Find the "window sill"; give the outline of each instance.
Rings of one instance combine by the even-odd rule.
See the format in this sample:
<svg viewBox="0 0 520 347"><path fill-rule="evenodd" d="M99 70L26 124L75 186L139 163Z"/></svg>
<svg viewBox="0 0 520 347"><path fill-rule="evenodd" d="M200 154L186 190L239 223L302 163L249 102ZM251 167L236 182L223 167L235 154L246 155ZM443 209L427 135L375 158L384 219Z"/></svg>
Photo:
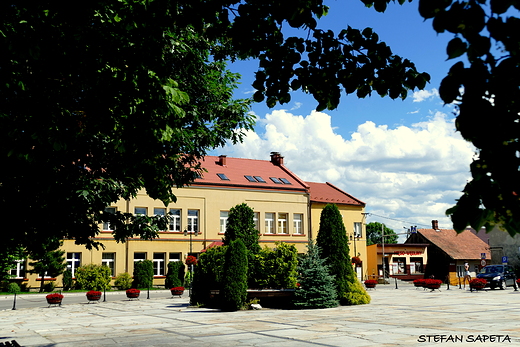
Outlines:
<svg viewBox="0 0 520 347"><path fill-rule="evenodd" d="M154 279L159 279L166 278L166 276L162 275L158 276L154 275Z"/></svg>
<svg viewBox="0 0 520 347"><path fill-rule="evenodd" d="M55 281L58 279L54 278L44 278L43 281ZM36 281L42 281L42 278L37 278Z"/></svg>

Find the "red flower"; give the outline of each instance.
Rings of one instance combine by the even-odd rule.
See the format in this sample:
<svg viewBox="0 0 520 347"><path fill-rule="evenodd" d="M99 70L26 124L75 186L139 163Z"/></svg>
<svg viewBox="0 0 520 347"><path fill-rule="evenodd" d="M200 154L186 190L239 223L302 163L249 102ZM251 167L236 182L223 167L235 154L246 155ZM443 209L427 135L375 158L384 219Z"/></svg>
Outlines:
<svg viewBox="0 0 520 347"><path fill-rule="evenodd" d="M377 280L365 280L365 285L376 285L378 283Z"/></svg>
<svg viewBox="0 0 520 347"><path fill-rule="evenodd" d="M48 294L46 297L46 299L63 299L64 296L62 294L56 293L51 293L53 294Z"/></svg>
<svg viewBox="0 0 520 347"><path fill-rule="evenodd" d="M184 291L185 288L183 287L174 287L169 290L173 291Z"/></svg>
<svg viewBox="0 0 520 347"><path fill-rule="evenodd" d="M191 255L187 257L185 262L187 266L188 265L196 265L197 263L197 258L195 256L191 256Z"/></svg>
<svg viewBox="0 0 520 347"><path fill-rule="evenodd" d="M88 296L101 296L102 293L100 291L96 291L93 290L89 291L85 294Z"/></svg>
<svg viewBox="0 0 520 347"><path fill-rule="evenodd" d="M126 293L129 294L139 294L140 292L140 290L138 289L133 288L126 290Z"/></svg>

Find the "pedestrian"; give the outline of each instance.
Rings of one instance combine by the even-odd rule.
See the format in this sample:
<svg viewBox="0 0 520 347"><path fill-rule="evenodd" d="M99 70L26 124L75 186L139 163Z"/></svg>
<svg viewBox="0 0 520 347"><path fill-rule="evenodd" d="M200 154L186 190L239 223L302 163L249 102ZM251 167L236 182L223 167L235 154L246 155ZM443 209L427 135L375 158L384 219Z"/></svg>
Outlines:
<svg viewBox="0 0 520 347"><path fill-rule="evenodd" d="M469 262L468 264L467 260L464 264L464 289L466 284L466 278L468 282L468 286L471 279Z"/></svg>

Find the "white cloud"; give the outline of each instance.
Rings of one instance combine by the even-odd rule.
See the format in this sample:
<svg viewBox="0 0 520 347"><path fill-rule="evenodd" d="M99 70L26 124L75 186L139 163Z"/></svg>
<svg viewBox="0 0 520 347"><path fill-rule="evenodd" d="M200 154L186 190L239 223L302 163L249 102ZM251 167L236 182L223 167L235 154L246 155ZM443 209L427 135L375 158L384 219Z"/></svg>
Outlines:
<svg viewBox="0 0 520 347"><path fill-rule="evenodd" d="M333 183L359 199L367 203L367 211L390 218L388 220L369 217L368 221L384 222L398 232L404 231L403 226L417 225L421 227L428 227L433 219L438 219L440 227L451 228L451 223L445 215L445 210L453 205L470 176L469 165L476 150L455 131L454 121L441 112L434 113L428 120L413 124L409 127L403 126L392 128L369 121L359 125L349 138L342 137L331 127L331 117L326 113L314 111L306 117L292 114L284 110L276 110L259 120L260 135L250 131L242 144L226 147L223 151L230 156L268 160L270 151L279 151L285 158L285 165L303 179L309 181Z"/></svg>
<svg viewBox="0 0 520 347"><path fill-rule="evenodd" d="M431 100L436 97L438 98L439 96L438 89L434 88L430 91L426 90L422 90L414 92L412 98L413 98L413 102L422 102L426 100Z"/></svg>
<svg viewBox="0 0 520 347"><path fill-rule="evenodd" d="M295 102L293 107L289 110L292 110L290 111L298 109L303 105L301 102Z"/></svg>

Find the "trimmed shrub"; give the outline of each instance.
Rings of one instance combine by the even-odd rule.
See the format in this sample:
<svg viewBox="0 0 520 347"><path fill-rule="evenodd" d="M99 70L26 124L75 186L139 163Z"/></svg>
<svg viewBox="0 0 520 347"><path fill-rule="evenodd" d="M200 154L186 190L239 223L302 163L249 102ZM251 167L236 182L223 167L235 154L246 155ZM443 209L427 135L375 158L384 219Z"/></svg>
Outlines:
<svg viewBox="0 0 520 347"><path fill-rule="evenodd" d="M195 267L194 272L191 301L191 305L201 305L211 307L218 307L219 305L216 299L211 299L209 290L218 290L222 289L223 274L224 268L225 256L228 246L218 246L209 248L199 255L198 263Z"/></svg>
<svg viewBox="0 0 520 347"><path fill-rule="evenodd" d="M72 275L72 271L69 269L68 269L63 272L62 284L63 282L63 290L71 290L73 287L74 282Z"/></svg>
<svg viewBox="0 0 520 347"><path fill-rule="evenodd" d="M183 282L185 274L185 268L184 264L180 261L170 262L169 261L167 273L165 281L165 288L169 289L175 287L179 287L183 286Z"/></svg>
<svg viewBox="0 0 520 347"><path fill-rule="evenodd" d="M7 287L7 292L10 293L19 293L21 291L20 287L17 283L13 282L11 283L9 283Z"/></svg>
<svg viewBox="0 0 520 347"><path fill-rule="evenodd" d="M351 305L370 304L371 298L357 278L354 282L349 282L348 284L346 293L344 295L342 302L345 305Z"/></svg>
<svg viewBox="0 0 520 347"><path fill-rule="evenodd" d="M132 288L148 288L152 287L153 283L153 278L154 274L153 269L153 265L152 261L148 260L143 260L135 263L134 268Z"/></svg>
<svg viewBox="0 0 520 347"><path fill-rule="evenodd" d="M47 281L49 282L45 282L43 286L43 291L46 292L53 292L55 289L55 283L52 281Z"/></svg>
<svg viewBox="0 0 520 347"><path fill-rule="evenodd" d="M338 306L337 294L335 284L334 277L328 273L328 268L325 264L325 260L320 258L320 250L311 240L308 245L308 253L302 258L298 268L299 275L298 279L299 287L296 289L293 303L296 308L308 309L325 308L329 308Z"/></svg>
<svg viewBox="0 0 520 347"><path fill-rule="evenodd" d="M236 311L242 308L246 302L247 294L247 283L248 263L247 250L242 240L239 239L231 241L225 255L223 279L223 287L221 293L222 299L221 297L222 310L227 311Z"/></svg>
<svg viewBox="0 0 520 347"><path fill-rule="evenodd" d="M259 253L254 256L254 262L253 269L249 272L251 277L249 282L253 283L252 288L283 288L287 289L296 288L298 259L296 246L281 242L276 242L276 246L273 250L265 246Z"/></svg>
<svg viewBox="0 0 520 347"><path fill-rule="evenodd" d="M126 290L131 288L132 284L132 277L129 273L125 272L118 274L115 279L115 286L120 290Z"/></svg>
<svg viewBox="0 0 520 347"><path fill-rule="evenodd" d="M89 264L87 265L81 266L75 271L76 283L83 289L89 290L102 291L110 288L111 274L111 270L106 266L101 265L97 264Z"/></svg>

